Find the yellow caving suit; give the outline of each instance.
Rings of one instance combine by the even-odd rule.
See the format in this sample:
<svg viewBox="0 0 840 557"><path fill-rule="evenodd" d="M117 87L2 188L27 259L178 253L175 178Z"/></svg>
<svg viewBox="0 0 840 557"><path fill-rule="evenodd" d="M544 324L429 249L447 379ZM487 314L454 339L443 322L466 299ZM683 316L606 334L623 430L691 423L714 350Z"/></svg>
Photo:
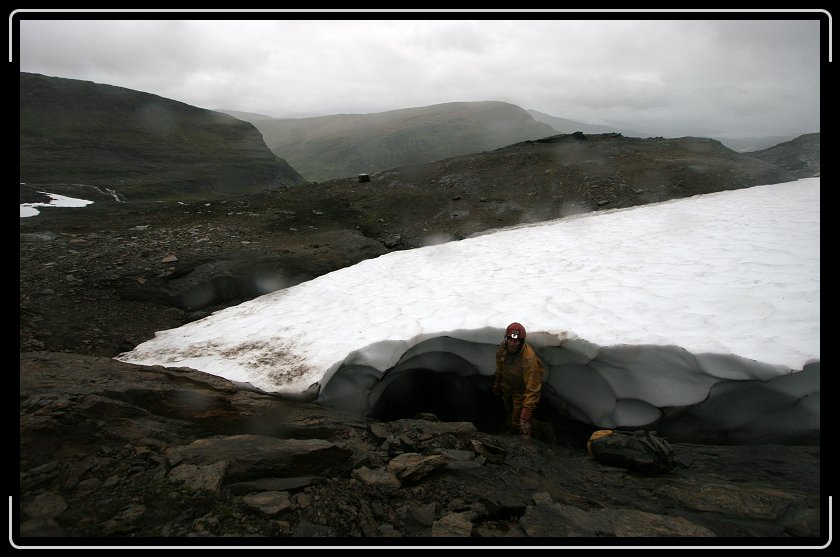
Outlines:
<svg viewBox="0 0 840 557"><path fill-rule="evenodd" d="M540 401L544 366L535 351L525 342L518 353L509 353L504 340L498 348L496 354L496 368L494 386L494 391L500 392L508 414L508 425L518 429L520 425L520 415L523 408L527 408L533 412Z"/></svg>

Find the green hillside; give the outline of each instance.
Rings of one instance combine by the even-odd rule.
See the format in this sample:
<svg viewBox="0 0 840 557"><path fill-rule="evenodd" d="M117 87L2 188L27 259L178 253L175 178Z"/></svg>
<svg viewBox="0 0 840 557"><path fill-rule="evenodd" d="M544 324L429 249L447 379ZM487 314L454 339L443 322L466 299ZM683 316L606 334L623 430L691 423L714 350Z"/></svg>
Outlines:
<svg viewBox="0 0 840 557"><path fill-rule="evenodd" d="M20 72L20 181L27 183L80 183L116 189L130 199L153 199L179 197L216 197L261 191L271 187L302 183L303 179L289 164L272 153L266 146L258 130L251 124L222 113L207 110L142 92L101 84Z"/></svg>
<svg viewBox="0 0 840 557"><path fill-rule="evenodd" d="M289 161L308 180L318 181L379 171L391 168L490 150L528 139L537 139L557 134L551 126L535 121L523 108L503 102L454 102L423 107L368 114L345 114L307 118L266 119L262 118L250 120L262 133L266 143L273 152Z"/></svg>

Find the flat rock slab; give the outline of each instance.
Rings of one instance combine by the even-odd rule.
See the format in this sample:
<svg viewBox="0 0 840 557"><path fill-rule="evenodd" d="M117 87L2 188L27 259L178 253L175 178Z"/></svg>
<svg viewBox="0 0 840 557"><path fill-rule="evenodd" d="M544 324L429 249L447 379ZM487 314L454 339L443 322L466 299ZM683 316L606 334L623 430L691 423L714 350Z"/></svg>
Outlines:
<svg viewBox="0 0 840 557"><path fill-rule="evenodd" d="M180 463L207 465L227 460L228 466L225 481L230 482L273 476L279 477L304 475L326 471L344 464L353 453L349 450L327 441L316 439L299 440L293 439L281 439L257 435L236 435L230 436L199 439L185 446L174 447L167 450L166 455L172 465Z"/></svg>

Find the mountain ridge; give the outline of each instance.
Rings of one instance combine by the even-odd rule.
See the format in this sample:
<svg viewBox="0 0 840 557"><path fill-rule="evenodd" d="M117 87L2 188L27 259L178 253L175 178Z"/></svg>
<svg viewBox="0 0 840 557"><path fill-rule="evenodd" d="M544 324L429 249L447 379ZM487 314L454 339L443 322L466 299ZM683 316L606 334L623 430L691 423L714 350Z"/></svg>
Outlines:
<svg viewBox="0 0 840 557"><path fill-rule="evenodd" d="M554 128L559 134L570 134L577 131L587 134L619 133L627 137L640 137L638 138L652 137L653 134L613 126L590 124L566 118L556 116L530 109L527 111L536 120L547 124Z"/></svg>
<svg viewBox="0 0 840 557"><path fill-rule="evenodd" d="M499 101L456 102L367 114L342 114L305 118L253 119L252 123L259 129L271 150L288 161L309 180L319 181L380 171L407 164L426 162L457 155L485 151L527 139L534 139L556 134L555 130L546 124L536 122L523 108Z"/></svg>
<svg viewBox="0 0 840 557"><path fill-rule="evenodd" d="M793 172L802 177L820 175L820 132L798 136L790 140L762 150L747 153L748 155Z"/></svg>
<svg viewBox="0 0 840 557"><path fill-rule="evenodd" d="M225 110L221 111L250 122L260 130L272 152L289 160L309 181L320 181L382 171L390 168L497 149L517 142L577 132L596 135L618 133L626 137L651 138L653 134L615 126L591 124L523 108L503 101L473 101L469 102L453 102L370 113L346 113L296 118L275 118L261 114ZM754 152L793 138L789 136L738 138L711 137L736 152Z"/></svg>
<svg viewBox="0 0 840 557"><path fill-rule="evenodd" d="M222 113L210 111L147 93L103 84L20 72L20 182L25 183L78 183L119 189L129 198L161 198L183 195L217 196L258 191L273 187L299 183L304 180L287 162L277 157L265 145L257 129L251 124Z"/></svg>

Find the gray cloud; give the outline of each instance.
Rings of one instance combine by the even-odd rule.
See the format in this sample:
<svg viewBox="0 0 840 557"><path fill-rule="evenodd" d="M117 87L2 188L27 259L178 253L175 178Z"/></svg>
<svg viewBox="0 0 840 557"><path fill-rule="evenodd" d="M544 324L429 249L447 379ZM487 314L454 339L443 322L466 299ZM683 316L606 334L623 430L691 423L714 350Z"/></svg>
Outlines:
<svg viewBox="0 0 840 557"><path fill-rule="evenodd" d="M262 14L261 20L60 20L27 20L24 12L19 37L21 71L93 81L149 92L198 106L258 112L276 116L300 113L362 113L456 101L501 100L553 115L598 124L620 125L660 135L783 135L819 131L820 71L820 28L817 19L809 20L491 20L352 20L346 19L284 20L282 13ZM539 14L546 18L563 14Z"/></svg>

